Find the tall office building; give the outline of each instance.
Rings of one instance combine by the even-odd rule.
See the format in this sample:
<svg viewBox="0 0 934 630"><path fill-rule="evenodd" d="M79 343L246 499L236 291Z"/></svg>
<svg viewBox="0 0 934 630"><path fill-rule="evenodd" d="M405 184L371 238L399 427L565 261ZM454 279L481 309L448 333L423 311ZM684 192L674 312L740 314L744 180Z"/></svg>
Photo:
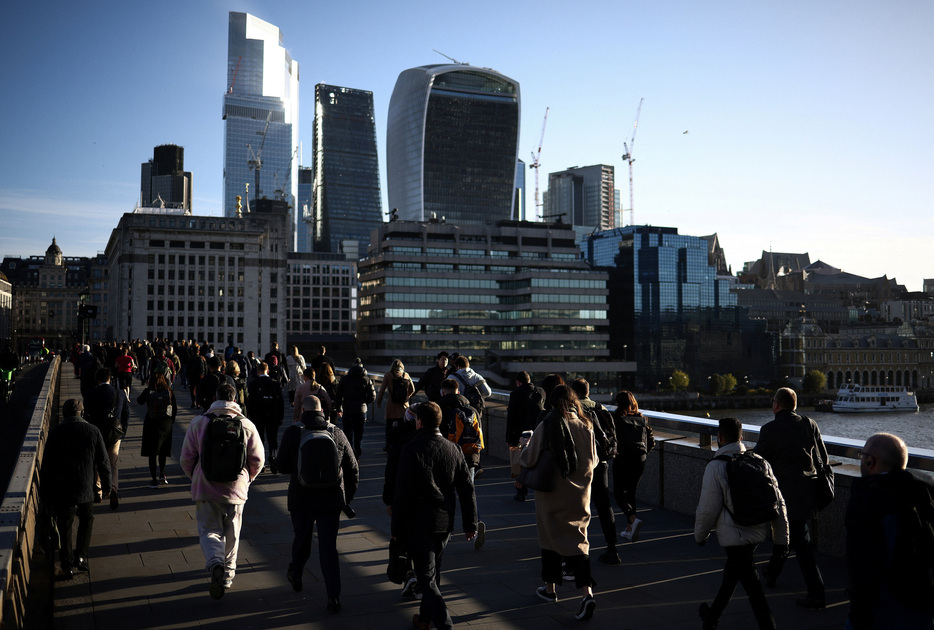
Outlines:
<svg viewBox="0 0 934 630"><path fill-rule="evenodd" d="M286 201L294 210L297 195L299 84L299 67L282 45L282 34L278 28L250 14L229 12L227 80L223 108L225 125L224 164L224 215L230 217L236 215L236 195L242 195L244 207L261 197Z"/></svg>
<svg viewBox="0 0 934 630"><path fill-rule="evenodd" d="M435 216L461 226L493 224L513 217L519 128L520 94L517 82L495 71L462 64L425 65L402 72L397 80L390 102L387 133L388 207L398 210L399 219L423 221Z"/></svg>
<svg viewBox="0 0 934 630"><path fill-rule="evenodd" d="M545 197L544 214L554 219L563 214L563 220L575 227L586 228L587 231L613 229L616 225L616 205L614 185L614 167L610 165L595 165L584 167L573 167L562 171L549 174L548 190Z"/></svg>
<svg viewBox="0 0 934 630"><path fill-rule="evenodd" d="M525 172L526 164L522 159L518 159L516 165L515 195L513 212L517 220L529 220L526 214L526 206L525 201L526 197L525 190Z"/></svg>
<svg viewBox="0 0 934 630"><path fill-rule="evenodd" d="M297 220L296 233L297 239L296 252L303 253L308 253L312 251L312 226L313 170L309 167L300 166L298 172L298 195L296 211Z"/></svg>
<svg viewBox="0 0 934 630"><path fill-rule="evenodd" d="M192 173L184 171L184 148L172 144L156 146L153 152L154 158L141 165L141 207L168 207L192 211Z"/></svg>
<svg viewBox="0 0 934 630"><path fill-rule="evenodd" d="M309 225L312 237L312 251L340 253L343 241L351 240L360 242L359 250L366 251L371 231L383 222L373 99L372 92L318 83L315 88L315 116L313 138L313 183L312 214Z"/></svg>

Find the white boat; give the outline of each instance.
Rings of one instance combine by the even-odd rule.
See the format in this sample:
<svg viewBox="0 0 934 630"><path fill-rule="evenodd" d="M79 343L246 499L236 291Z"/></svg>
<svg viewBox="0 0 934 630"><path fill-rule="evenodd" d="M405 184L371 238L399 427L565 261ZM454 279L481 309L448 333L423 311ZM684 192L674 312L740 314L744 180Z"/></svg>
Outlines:
<svg viewBox="0 0 934 630"><path fill-rule="evenodd" d="M905 387L889 386L844 385L839 390L832 406L834 412L861 412L920 411L916 395Z"/></svg>

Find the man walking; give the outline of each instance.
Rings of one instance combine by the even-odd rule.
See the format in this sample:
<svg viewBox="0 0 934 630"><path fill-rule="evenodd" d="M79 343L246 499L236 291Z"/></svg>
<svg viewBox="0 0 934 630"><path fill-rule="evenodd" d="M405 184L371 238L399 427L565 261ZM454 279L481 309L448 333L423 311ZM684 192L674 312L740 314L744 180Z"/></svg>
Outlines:
<svg viewBox="0 0 934 630"><path fill-rule="evenodd" d="M350 444L340 429L329 422L317 397L310 395L295 403L302 408L301 422L287 427L282 438L282 446L277 458L279 471L291 475L288 491L287 507L290 513L294 533L291 560L287 570L287 579L297 593L303 589L302 578L305 565L310 556L314 528L317 523L319 558L327 594L327 609L334 614L340 610L341 580L337 547L337 538L341 510L350 505L358 485L359 469Z"/></svg>
<svg viewBox="0 0 934 630"><path fill-rule="evenodd" d="M284 411L284 398L279 383L271 378L268 373L268 366L265 362L261 362L255 372L255 378L249 381L247 403L249 415L257 428L262 441L269 449L269 455L267 459L271 465L273 474L278 474L276 459L276 455L278 444L278 430L282 423Z"/></svg>
<svg viewBox="0 0 934 630"><path fill-rule="evenodd" d="M110 493L110 474L109 459L104 441L99 430L82 418L84 409L82 402L76 399L70 399L65 402L62 410L63 420L50 431L44 452L40 473L43 500L51 504L57 523L61 542L60 557L62 574L67 579L73 578L75 570L89 571L87 560L92 535L95 472L99 477L103 494ZM75 516L79 520L76 543L71 542Z"/></svg>
<svg viewBox="0 0 934 630"><path fill-rule="evenodd" d="M87 420L99 430L104 440L109 457L111 481L110 508L116 510L119 504L118 493L118 464L121 441L127 430L129 417L129 402L125 390L113 387L111 383L111 372L110 368L100 367L96 374L97 386L88 392L84 400L85 413ZM99 477L95 477L95 502L100 502L105 494Z"/></svg>
<svg viewBox="0 0 934 630"><path fill-rule="evenodd" d="M514 376L515 388L510 394L507 410L506 431L506 442L508 447L518 447L521 436L526 431L534 430L539 416L544 409L545 393L541 388L533 385L529 373L525 371L520 371ZM517 490L514 500L522 502L526 500L528 488L517 483Z"/></svg>
<svg viewBox="0 0 934 630"><path fill-rule="evenodd" d="M817 425L813 420L795 413L797 401L795 391L789 388L779 388L772 399L772 409L776 418L762 426L755 452L765 458L771 465L786 503L788 512L790 546L795 552L807 589L807 596L795 599L797 605L814 610L823 610L825 606L825 587L816 560L815 553L809 530L809 521L816 517L817 511L813 504L813 480L817 473L817 459L829 466L828 454ZM788 556L788 547L776 544L765 573L766 586L774 586Z"/></svg>
<svg viewBox="0 0 934 630"><path fill-rule="evenodd" d="M459 499L465 536L468 541L474 539L477 530L475 493L461 449L440 434L441 411L437 404L429 402L418 405L416 412L416 436L402 448L392 507L392 538L404 540L404 545L412 559L419 587L423 594L419 611L413 619L415 627L421 630L428 630L430 623L440 630L453 629L453 623L439 589L443 554L454 528L455 500Z"/></svg>
<svg viewBox="0 0 934 630"><path fill-rule="evenodd" d="M740 525L734 517L739 518L743 501L757 501L758 497L734 496L728 471L728 460L746 451L742 441L742 425L738 419L725 418L719 421L717 442L718 448L714 459L709 462L705 470L696 514L694 535L697 544L704 545L711 530L716 528L718 541L726 552L727 558L719 591L712 604L701 603L699 612L705 630L715 630L720 617L732 597L738 582L743 585L760 629L774 630L775 624L756 570L754 555L756 546L768 538L771 530L772 540L778 545L787 545L788 535L785 507L780 495L774 489L778 484L768 464L759 458L770 486L763 490L772 494L763 498L766 502L775 501L779 507L777 516L772 520L750 525Z"/></svg>
<svg viewBox="0 0 934 630"><path fill-rule="evenodd" d="M241 409L235 401L236 391L234 387L226 383L217 388L214 401L205 415L199 416L192 421L185 436L180 458L180 464L184 472L192 481L191 494L196 506L196 516L201 547L206 561L206 569L211 573L210 594L213 599L220 599L231 585L235 576L243 507L248 497L249 485L264 467L264 453L262 443L253 423L241 415ZM229 453L239 446L242 450L234 461L241 466L239 471L227 476L228 470L220 470L229 459L220 457L215 446L222 440L213 422L225 422L223 435L235 437L225 447ZM231 481L211 480L221 477L233 477Z"/></svg>
<svg viewBox="0 0 934 630"><path fill-rule="evenodd" d="M896 628L900 630L929 629L934 627L934 587L931 551L934 540L934 486L928 478L906 469L908 455L906 443L894 434L878 433L868 439L860 454L861 478L854 481L846 514L846 554L850 596L850 612L846 628L854 630L872 630L878 628Z"/></svg>
<svg viewBox="0 0 934 630"><path fill-rule="evenodd" d="M445 379L447 374L448 360L449 354L444 351L440 351L436 357L436 365L431 367L424 373L415 386L415 393L423 389L429 401L434 402L438 402L442 395L441 390L441 384Z"/></svg>
<svg viewBox="0 0 934 630"><path fill-rule="evenodd" d="M373 403L377 396L375 386L368 375L361 359L357 358L347 374L338 383L333 407L342 419L344 433L352 445L355 456L359 459L362 452L362 437L368 409L367 405Z"/></svg>

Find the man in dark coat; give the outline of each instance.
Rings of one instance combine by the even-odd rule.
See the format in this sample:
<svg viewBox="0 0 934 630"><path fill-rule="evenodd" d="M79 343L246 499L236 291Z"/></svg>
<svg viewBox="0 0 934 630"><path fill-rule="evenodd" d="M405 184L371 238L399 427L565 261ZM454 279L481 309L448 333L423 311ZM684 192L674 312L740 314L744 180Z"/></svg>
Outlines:
<svg viewBox="0 0 934 630"><path fill-rule="evenodd" d="M772 468L787 506L790 546L794 550L807 587L807 596L796 598L796 605L815 610L823 610L826 604L824 583L816 561L814 548L809 531L809 521L816 517L817 511L813 504L813 481L817 474L816 459L829 465L828 454L817 425L813 420L795 413L797 399L793 389L779 388L772 399L772 409L776 418L762 426L754 452L767 460ZM788 556L788 548L776 544L765 572L766 586L774 586Z"/></svg>
<svg viewBox="0 0 934 630"><path fill-rule="evenodd" d="M367 405L373 403L376 398L376 392L374 384L367 374L361 359L357 358L347 374L337 384L334 408L342 418L343 429L354 450L355 456L359 458L362 452L362 438L366 416L368 410Z"/></svg>
<svg viewBox="0 0 934 630"><path fill-rule="evenodd" d="M934 540L934 486L928 478L906 469L908 454L904 441L892 434L878 433L868 439L860 455L861 478L854 481L846 514L846 555L851 606L848 627L854 630L870 630L881 627L904 630L934 627L934 582L932 576L931 544Z"/></svg>
<svg viewBox="0 0 934 630"><path fill-rule="evenodd" d="M285 430L277 461L279 470L291 475L288 491L287 506L292 520L294 535L291 559L286 576L295 591L302 591L302 576L305 565L310 556L314 525L317 524L321 572L325 581L327 596L327 610L337 613L341 607L340 601L341 583L337 546L337 538L341 511L352 501L358 485L359 469L351 447L341 430L329 422L323 412L320 400L314 396L307 396L301 403L303 410L300 424L293 424ZM337 448L340 470L339 482L329 487L306 487L299 481L299 451L305 432L303 428L308 431L328 432Z"/></svg>
<svg viewBox="0 0 934 630"><path fill-rule="evenodd" d="M538 418L544 408L545 398L545 393L543 389L532 384L530 374L525 371L520 371L514 376L515 388L510 394L507 410L506 431L506 442L508 447L517 447L523 432L534 430ZM528 493L528 488L519 484L514 500L519 501L525 501Z"/></svg>
<svg viewBox="0 0 934 630"><path fill-rule="evenodd" d="M248 384L247 408L249 416L256 426L262 440L269 450L269 455L266 461L270 462L271 469L273 474L278 474L277 460L278 432L283 420L284 410L284 399L280 384L269 376L269 368L265 362L261 362L255 371L255 376Z"/></svg>
<svg viewBox="0 0 934 630"><path fill-rule="evenodd" d="M88 422L98 428L104 440L108 452L111 474L110 508L114 510L118 508L118 464L121 441L127 430L129 417L129 401L124 389L115 387L111 384L112 374L111 369L102 366L97 373L97 386L88 392L84 399L85 416ZM101 480L95 477L96 502L100 502L106 493L102 491Z"/></svg>
<svg viewBox="0 0 934 630"><path fill-rule="evenodd" d="M441 421L441 411L437 404L429 402L418 405L416 413L416 436L402 448L392 507L392 537L403 540L412 560L420 589L423 594L419 612L413 620L416 628L427 630L432 623L436 629L451 629L454 625L439 589L443 554L454 527L456 499L460 501L463 529L468 542L474 538L477 532L475 491L461 449L438 431Z"/></svg>
<svg viewBox="0 0 934 630"><path fill-rule="evenodd" d="M429 401L434 402L438 402L442 395L441 390L441 383L447 378L448 358L449 356L447 352L443 351L436 356L436 365L431 367L424 373L415 386L415 393L423 389Z"/></svg>
<svg viewBox="0 0 934 630"><path fill-rule="evenodd" d="M52 506L57 522L61 540L60 555L62 573L67 579L73 577L75 570L89 571L87 559L92 534L95 472L99 475L104 496L110 493L110 470L108 454L100 431L81 417L84 411L82 401L70 399L64 403L62 412L63 420L51 430L46 444L40 471L42 498ZM72 533L75 516L78 516L77 542L73 544Z"/></svg>
<svg viewBox="0 0 934 630"><path fill-rule="evenodd" d="M215 393L218 387L223 384L230 384L236 391L236 382L228 375L220 371L222 363L220 357L214 356L207 359L208 373L201 380L196 390L197 400L199 404L206 414L209 407L213 404Z"/></svg>
<svg viewBox="0 0 934 630"><path fill-rule="evenodd" d="M318 353L311 361L311 366L315 371L316 374L322 374L324 364L330 365L332 372L336 373L336 368L332 359L326 355L326 347L322 345L318 349Z"/></svg>

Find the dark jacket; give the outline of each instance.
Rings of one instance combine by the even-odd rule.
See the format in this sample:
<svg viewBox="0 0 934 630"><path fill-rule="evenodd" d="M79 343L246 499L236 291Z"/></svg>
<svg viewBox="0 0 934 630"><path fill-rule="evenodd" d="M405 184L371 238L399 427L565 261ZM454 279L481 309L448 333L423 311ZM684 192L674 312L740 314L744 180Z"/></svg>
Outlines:
<svg viewBox="0 0 934 630"><path fill-rule="evenodd" d="M441 398L441 383L446 379L447 369L440 368L437 364L427 369L415 386L415 393L423 389L429 401L436 402Z"/></svg>
<svg viewBox="0 0 934 630"><path fill-rule="evenodd" d="M520 386L510 393L507 410L506 429L506 442L511 446L517 446L522 433L526 431L534 430L539 415L544 409L545 394L544 390L529 383Z"/></svg>
<svg viewBox="0 0 934 630"><path fill-rule="evenodd" d="M99 428L107 446L110 446L123 436L117 435L113 430L114 426L119 426L124 435L128 426L129 414L128 400L123 389L114 388L110 383L100 383L84 396L85 416L88 422Z"/></svg>
<svg viewBox="0 0 934 630"><path fill-rule="evenodd" d="M262 375L251 379L248 384L247 409L248 417L258 426L262 425L281 426L284 412L284 402L281 388L279 383L268 376Z"/></svg>
<svg viewBox="0 0 934 630"><path fill-rule="evenodd" d="M95 471L100 475L103 496L108 496L111 488L111 472L108 453L102 435L97 428L81 418L74 417L65 419L51 430L46 444L40 471L41 492L44 498L57 505L67 506L93 502L95 498Z"/></svg>
<svg viewBox="0 0 934 630"><path fill-rule="evenodd" d="M813 479L817 473L814 460L819 457L826 464L829 460L828 455L818 427L814 421L787 410L780 410L773 420L762 426L754 452L768 461L779 483L779 487L786 502L789 521L811 520L816 516L817 511L813 506L812 493Z"/></svg>
<svg viewBox="0 0 934 630"><path fill-rule="evenodd" d="M372 381L367 375L365 369L360 365L354 365L343 378L341 378L336 388L334 402L334 407L337 411L341 411L345 414L355 415L365 415L367 411L367 404L372 403L376 398L375 386Z"/></svg>
<svg viewBox="0 0 934 630"><path fill-rule="evenodd" d="M340 484L331 488L320 489L303 487L298 479L298 453L302 435L302 424L292 424L284 431L276 460L280 472L291 474L288 491L287 508L290 512L312 511L317 512L337 512L352 501L358 486L359 478L359 467L351 446L341 429L331 424L334 439L341 457L342 480ZM305 428L312 430L324 430L330 425L323 413L307 411L302 414L301 421Z"/></svg>
<svg viewBox="0 0 934 630"><path fill-rule="evenodd" d="M236 389L237 385L233 378L219 371L209 371L201 380L197 387L197 401L204 411L206 412L213 403L215 398L217 388L222 384L227 383Z"/></svg>
<svg viewBox="0 0 934 630"><path fill-rule="evenodd" d="M855 630L875 628L876 619L888 620L901 619L906 610L927 619L927 628L934 614L934 588L931 571L934 518L934 483L913 471L899 470L883 474L872 475L854 480L846 515L846 555L851 605L850 622Z"/></svg>
<svg viewBox="0 0 934 630"><path fill-rule="evenodd" d="M392 507L392 535L403 538L409 534L424 534L449 533L453 531L456 506L456 498L460 501L463 531L467 533L477 531L477 513L475 492L461 449L449 441L435 429L423 428L417 432L414 438L402 448Z"/></svg>

